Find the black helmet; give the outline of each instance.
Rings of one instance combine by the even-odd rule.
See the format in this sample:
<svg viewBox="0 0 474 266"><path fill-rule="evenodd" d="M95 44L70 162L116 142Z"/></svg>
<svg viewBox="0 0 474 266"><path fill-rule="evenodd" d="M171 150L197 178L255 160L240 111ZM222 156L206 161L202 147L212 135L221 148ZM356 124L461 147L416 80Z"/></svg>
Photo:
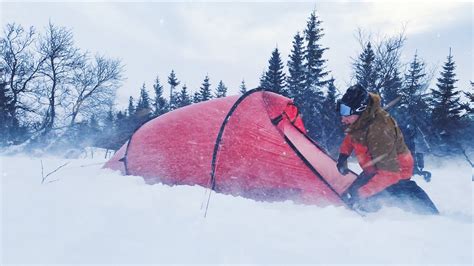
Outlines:
<svg viewBox="0 0 474 266"><path fill-rule="evenodd" d="M365 88L358 84L357 84L348 88L346 92L338 103L338 107L339 111L342 116L346 116L355 114L360 115L364 111L365 111L369 103L369 94Z"/></svg>

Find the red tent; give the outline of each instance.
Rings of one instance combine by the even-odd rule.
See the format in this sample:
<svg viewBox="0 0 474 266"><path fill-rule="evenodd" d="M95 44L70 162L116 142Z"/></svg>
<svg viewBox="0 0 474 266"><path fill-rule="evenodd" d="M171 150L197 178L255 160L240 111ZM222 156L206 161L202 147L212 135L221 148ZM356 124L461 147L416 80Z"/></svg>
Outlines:
<svg viewBox="0 0 474 266"><path fill-rule="evenodd" d="M352 173L345 176L340 175L335 166L335 162L308 137L297 108L290 99L268 91L252 90L240 97L233 96L211 100L175 110L152 120L140 127L104 167L120 170L125 174L142 176L149 184L155 183L197 185L213 188L217 192L242 196L259 200L293 200L299 202L322 205L333 204L343 204L340 197L355 179L356 175Z"/></svg>

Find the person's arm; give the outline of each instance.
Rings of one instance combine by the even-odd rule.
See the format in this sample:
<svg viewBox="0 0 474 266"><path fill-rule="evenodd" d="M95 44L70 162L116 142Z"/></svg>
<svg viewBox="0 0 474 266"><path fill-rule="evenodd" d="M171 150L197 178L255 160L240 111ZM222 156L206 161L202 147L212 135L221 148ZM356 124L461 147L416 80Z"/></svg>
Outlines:
<svg viewBox="0 0 474 266"><path fill-rule="evenodd" d="M382 127L378 125L371 126L368 131L367 140L368 152L370 153L371 161L362 168L373 168L376 172L368 174L373 175L367 183L358 190L359 198L367 198L381 191L389 186L398 182L400 178L400 170L396 148L396 133L393 127L387 126Z"/></svg>
<svg viewBox="0 0 474 266"><path fill-rule="evenodd" d="M345 155L350 156L353 150L353 146L351 136L348 134L346 134L344 139L340 147L340 154L344 154Z"/></svg>
<svg viewBox="0 0 474 266"><path fill-rule="evenodd" d="M337 160L337 164L336 165L338 170L342 175L346 175L349 171L347 163L347 160L353 150L353 147L350 135L347 134L344 139L340 147L340 152L339 156Z"/></svg>

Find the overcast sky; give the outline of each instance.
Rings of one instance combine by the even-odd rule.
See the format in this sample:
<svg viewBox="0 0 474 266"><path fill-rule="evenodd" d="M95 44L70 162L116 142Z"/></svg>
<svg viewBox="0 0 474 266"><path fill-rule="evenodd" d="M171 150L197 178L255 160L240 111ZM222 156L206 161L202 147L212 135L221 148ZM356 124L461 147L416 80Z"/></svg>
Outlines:
<svg viewBox="0 0 474 266"><path fill-rule="evenodd" d="M451 47L457 67L458 87L464 90L470 89L469 80L473 80L473 3L449 1L396 1L360 2L346 1L302 2L298 3L280 2L247 3L243 2L212 3L198 2L165 3L161 2L145 3L105 2L72 3L62 2L44 3L28 2L24 3L2 2L0 12L2 27L8 22L16 22L26 27L35 26L41 33L50 20L55 24L69 28L73 31L76 45L83 50L121 59L125 66L126 80L118 92L118 105L123 108L131 95L136 98L143 82L151 92L154 79L158 75L163 84L173 68L182 84L186 84L191 91L197 90L208 73L214 88L221 79L229 88L229 94L236 94L241 81L245 78L248 88L256 87L260 76L267 66L272 51L276 46L280 49L285 65L290 51L294 34L298 31L303 31L310 13L315 9L322 23L325 35L320 43L329 48L324 56L328 61L327 67L336 80L336 84L343 92L351 80L351 59L360 53L360 47L355 37L358 27L375 35L391 35L399 33L406 24L407 41L403 51L403 62L410 62L416 50L430 68L435 68L437 77Z"/></svg>

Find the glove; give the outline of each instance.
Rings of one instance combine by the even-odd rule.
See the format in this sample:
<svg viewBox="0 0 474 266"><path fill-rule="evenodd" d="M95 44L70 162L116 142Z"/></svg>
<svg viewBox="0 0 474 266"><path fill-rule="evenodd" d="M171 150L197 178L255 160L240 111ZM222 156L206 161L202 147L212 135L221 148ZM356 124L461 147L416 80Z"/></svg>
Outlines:
<svg viewBox="0 0 474 266"><path fill-rule="evenodd" d="M358 177L356 181L353 183L353 187L356 183L359 189L361 187L368 183L373 176L375 176L375 173L371 173L364 171L358 176Z"/></svg>
<svg viewBox="0 0 474 266"><path fill-rule="evenodd" d="M349 173L349 170L347 164L347 160L349 156L341 153L338 158L337 163L337 168L340 174L345 175Z"/></svg>
<svg viewBox="0 0 474 266"><path fill-rule="evenodd" d="M363 186L369 182L371 178L375 175L374 173L370 173L363 171L351 185L343 195L342 197L346 204L352 208L354 208L355 203L356 204L361 205L360 200L361 202L361 198L359 197L358 190Z"/></svg>

